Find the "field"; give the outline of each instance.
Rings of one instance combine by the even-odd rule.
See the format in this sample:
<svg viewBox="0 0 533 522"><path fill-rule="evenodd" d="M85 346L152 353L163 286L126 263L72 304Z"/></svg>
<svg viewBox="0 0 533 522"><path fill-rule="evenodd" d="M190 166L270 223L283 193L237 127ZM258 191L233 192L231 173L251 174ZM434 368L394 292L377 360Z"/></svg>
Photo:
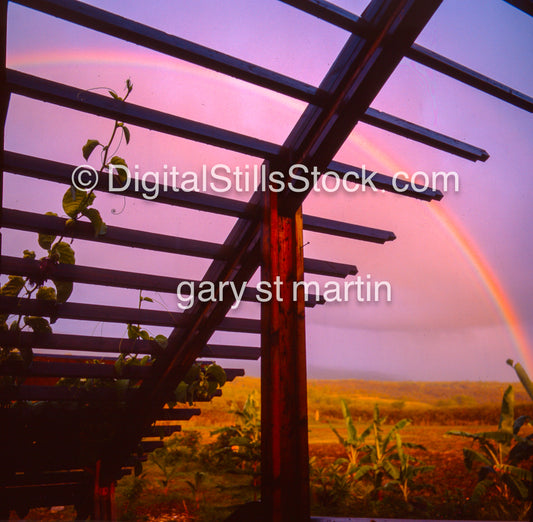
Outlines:
<svg viewBox="0 0 533 522"><path fill-rule="evenodd" d="M466 469L463 459L463 448L474 448L471 440L446 434L450 429L473 433L496 430L499 422L502 396L508 385L504 383L466 382L432 383L360 381L356 380L309 382L309 438L312 461L312 484L313 514L352 516L498 520L524 519L528 506L526 502L500 506L499 499L491 497L484 507L475 506L469 501L477 481L477 473ZM152 458L145 463L141 477L125 476L118 485L117 496L121 520L165 521L224 520L238 505L258 498L259 486L258 470L254 466L253 448L239 460L234 446L222 454L214 431L221 427L235 425L237 416L229 410L242 410L248 396L253 393L259 403L259 380L245 377L223 387L223 396L201 405L202 415L182 424L184 432L177 437L172 460L159 460L159 467ZM374 405L378 403L381 415L388 417L383 429L386 434L396 422L407 417L413 422L400 431L403 444L411 442L424 446L425 450L409 448L408 453L435 469L419 475L412 481L409 502L403 502L398 488L372 491L367 484L338 482L343 470L336 461L347 456L332 427L345 437L346 427L340 404L341 398L346 400L359 434L372 420ZM533 410L520 384L514 386L516 397L515 416L526 414L533 416ZM33 510L32 519L67 519L74 514L70 507L51 515L49 509ZM525 426L525 435L533 431L530 426Z"/></svg>

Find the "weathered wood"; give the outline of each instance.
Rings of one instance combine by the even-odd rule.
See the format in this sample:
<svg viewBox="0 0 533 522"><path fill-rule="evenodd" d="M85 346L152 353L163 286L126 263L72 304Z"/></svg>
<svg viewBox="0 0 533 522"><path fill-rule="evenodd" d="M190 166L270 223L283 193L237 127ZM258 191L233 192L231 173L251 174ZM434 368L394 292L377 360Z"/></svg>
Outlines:
<svg viewBox="0 0 533 522"><path fill-rule="evenodd" d="M303 290L299 291L296 302L292 294L292 284L303 280L303 250L301 209L293 216L285 217L278 215L277 194L266 192L264 200L264 211L261 278L273 284L278 277L283 283L279 297L262 304L261 317L262 324L261 393L262 472L261 497L265 510L265 520L292 522L309 520L310 509L308 437L304 301Z"/></svg>
<svg viewBox="0 0 533 522"><path fill-rule="evenodd" d="M185 314L163 311L100 305L68 302L59 304L50 301L0 296L0 313L20 314L92 321L140 324L146 325L183 327L187 324L188 318ZM246 333L260 333L259 320L240 318L226 318L219 325L221 331L230 331Z"/></svg>
<svg viewBox="0 0 533 522"><path fill-rule="evenodd" d="M406 51L406 57L433 69L439 72L529 112L533 112L533 98L529 96L477 72L415 43ZM360 17L325 0L280 0L286 3L355 34L365 37L370 37L369 28ZM505 0L510 4L533 16L533 2L529 0ZM379 127L379 122L367 122L375 125ZM440 144L436 144L435 148L441 148ZM388 120L391 115L385 115ZM365 117L369 116L368 111Z"/></svg>

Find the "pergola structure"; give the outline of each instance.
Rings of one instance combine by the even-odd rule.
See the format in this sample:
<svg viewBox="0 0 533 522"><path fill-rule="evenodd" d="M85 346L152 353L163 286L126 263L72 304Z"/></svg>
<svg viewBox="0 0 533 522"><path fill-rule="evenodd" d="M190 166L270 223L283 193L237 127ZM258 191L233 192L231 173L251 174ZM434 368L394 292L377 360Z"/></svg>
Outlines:
<svg viewBox="0 0 533 522"><path fill-rule="evenodd" d="M310 519L307 427L305 307L322 303L317 295L305 300L303 289L292 299L292 283L302 281L305 272L343 278L358 271L356 267L334 261L303 258L303 230L382 244L395 238L394 233L302 214L302 204L312 185L305 191L256 191L248 203L208 194L160 191L158 202L239 218L222 245L110 226L106 234L95 239L90 224L79 222L65 230L65 219L2 207L1 227L65 236L213 260L204 277L205 281L246 283L260 266L262 280L272 283L278 278L283 282L281 297L261 304L261 320L226 318L235 298L228 294L215 303L198 303L182 314L80 303L56 303L0 296L0 314L54 315L63 318L170 326L174 328L165 351L152 341L129 342L113 338L59 334L44 335L0 333L1 344L64 351L86 350L106 354L127 350L154 355L153 364L131 373L142 385L127 397L105 450L88 462L80 456L79 442L70 431L33 449L31 433L12 433L3 425L0 440L2 462L9 462L0 475L2 511L44 505L75 504L78 509L99 519L113 519L113 486L146 436L154 433L153 424L158 419L184 420L199 412L194 408L167 410L162 407L197 358L261 359L262 465L262 505L266 520L290 522ZM268 171L287 173L292 165L303 164L320 171L361 172L358 166L338 163L332 160L357 123L363 122L473 161L485 161L489 155L482 149L371 108L372 102L404 56L532 113L533 99L414 43L443 0L371 0L360 18L324 0L283 0L289 4L351 32L350 37L318 88L313 86L75 0L11 0L15 3L289 96L309 104L283 144L276 144L22 73L2 66L2 113L4 125L11 93L262 158ZM96 285L174 293L180 279L69 264L52 275L56 278ZM8 151L3 148L2 172L69 185L74 166ZM0 390L2 401L89 401L102 405L109 397L104 388L87 392L28 383ZM115 378L113 366L83 364L67 354L60 361L51 357L33 361L26 371L27 378L73 376ZM208 344L216 329L261 334L261 349ZM1 255L1 274L30 276L40 274L39 261ZM404 181L402 195L427 201L442 199L437 190L414 188ZM378 173L373 180L378 189L397 193L391 177ZM6 41L8 0L2 0L2 41ZM533 1L508 1L532 16ZM255 291L248 288L243 299L255 301ZM128 188L126 197L141 198L140 193ZM27 419L26 427L36 426L39 419ZM8 410L2 410L2 422L9 421ZM229 378L241 372L228 370ZM107 190L104 181L96 188Z"/></svg>

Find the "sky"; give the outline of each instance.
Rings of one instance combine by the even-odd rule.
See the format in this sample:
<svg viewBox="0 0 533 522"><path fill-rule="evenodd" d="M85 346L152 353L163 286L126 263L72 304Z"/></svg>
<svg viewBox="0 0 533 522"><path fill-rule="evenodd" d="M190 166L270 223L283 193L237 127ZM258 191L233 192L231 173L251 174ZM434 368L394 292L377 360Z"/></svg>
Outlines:
<svg viewBox="0 0 533 522"><path fill-rule="evenodd" d="M371 106L485 149L491 158L475 163L363 124L357 125L334 159L389 175L399 172L457 172L458 190L448 190L441 202L424 202L394 194L343 191L312 193L304 203L304 213L394 231L398 239L382 246L304 231L305 256L357 265L361 278L390 283L392 301L330 303L307 310L306 329L309 377L429 380L515 380L514 371L505 364L507 357L521 362L533 373L533 302L531 221L533 119L528 113L404 58ZM9 3L7 62L10 68L105 94L107 87L121 92L127 77L134 83L131 102L281 144L305 109L305 103ZM349 36L347 32L277 1L214 0L141 2L116 0L90 0L93 5L318 86ZM533 66L529 54L533 40L532 18L500 0L445 0L416 42L532 96ZM6 125L6 149L75 165L84 163L80 149L87 139L108 139L112 121L12 95ZM233 218L99 193L95 203L107 224L221 243L235 222ZM164 165L195 171L220 163L235 168L262 164L259 159L131 126L131 144L121 143L118 153L142 172L164 170ZM203 277L209 260L75 240L77 264L195 279ZM37 212L60 211L64 186L6 174L3 206ZM77 284L70 301L137 307L138 292ZM121 337L126 334L124 325L58 320L53 331ZM19 255L26 248L38 250L36 234L3 231L2 254ZM259 346L259 336L216 332L211 342ZM145 306L177 311L176 295L152 295L157 302ZM259 304L243 303L231 315L259 318ZM360 16L367 2L346 0L337 4ZM224 363L245 368L248 374L259 375L259 363ZM327 277L307 275L306 280L327 284ZM232 192L224 196L247 200L251 194ZM150 328L154 334L168 332L164 328ZM96 154L89 163L99 167ZM257 273L250 284L260 281Z"/></svg>

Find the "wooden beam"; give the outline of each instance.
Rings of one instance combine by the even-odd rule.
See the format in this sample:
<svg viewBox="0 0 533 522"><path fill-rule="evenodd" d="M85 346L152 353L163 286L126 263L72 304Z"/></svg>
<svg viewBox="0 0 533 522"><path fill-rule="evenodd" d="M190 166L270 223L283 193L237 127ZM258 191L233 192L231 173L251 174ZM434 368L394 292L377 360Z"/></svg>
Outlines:
<svg viewBox="0 0 533 522"><path fill-rule="evenodd" d="M407 51L405 56L410 59L504 101L529 112L533 112L533 98L529 96L447 58L417 44L413 44ZM314 16L362 37L370 37L369 27L360 17L325 0L280 0L285 3L293 6ZM533 2L529 0L504 0L532 16L533 10ZM391 115L385 115L388 120ZM439 144L435 148L441 148Z"/></svg>
<svg viewBox="0 0 533 522"><path fill-rule="evenodd" d="M5 208L3 227L34 232L40 232L68 237L117 245L196 257L212 259L224 259L231 256L231 250L214 243L136 230L132 230L118 227L108 226L105 234L95 237L94 230L90 222L78 221L67 227L65 218L55 216L45 215Z"/></svg>
<svg viewBox="0 0 533 522"><path fill-rule="evenodd" d="M186 326L190 318L185 314L164 311L101 305L69 302L60 304L50 301L0 296L0 313L17 314L80 320L138 324L181 328ZM245 333L260 333L259 320L240 318L227 318L219 324L221 331L229 331Z"/></svg>
<svg viewBox="0 0 533 522"><path fill-rule="evenodd" d="M100 354L111 354L128 353L158 356L163 349L155 341L123 339L119 338L62 334L39 334L28 332L15 333L3 331L0 335L0 345L21 345L39 349L71 351L96 352ZM200 357L207 357L221 359L257 360L260 356L260 348L243 346L209 344L200 352Z"/></svg>
<svg viewBox="0 0 533 522"><path fill-rule="evenodd" d="M275 157L280 151L280 146L261 140L237 133L134 104L48 80L17 71L8 69L6 73L7 77L7 88L13 93L65 107L92 114L105 117L163 133L223 148L261 158Z"/></svg>
<svg viewBox="0 0 533 522"><path fill-rule="evenodd" d="M43 215L11 209L4 209L3 218L3 227L34 232L39 232L111 244L204 258L217 259L229 259L234 255L231 247L208 242L116 227L108 226L105 234L95 237L91 223L79 221L67 227L66 223L67 219L55 216ZM306 272L343 278L357 273L356 266L341 263L312 259L306 259L305 268Z"/></svg>
<svg viewBox="0 0 533 522"><path fill-rule="evenodd" d="M193 416L197 416L201 414L201 410L197 408L165 408L156 413L156 419L159 421L181 421L190 420Z"/></svg>
<svg viewBox="0 0 533 522"><path fill-rule="evenodd" d="M182 431L182 425L154 425L143 435L146 437L161 437L161 438L170 436L175 433Z"/></svg>
<svg viewBox="0 0 533 522"><path fill-rule="evenodd" d="M266 192L264 198L264 215L262 241L262 256L261 279L273 285L276 280L282 281L280 295L263 304L261 312L261 341L262 347L261 370L261 421L262 447L261 468L262 472L261 495L265 520L280 521L308 521L310 516L309 470L306 370L304 296L301 288L295 301L292 290L294 283L302 281L304 271L302 221L301 208L295 216L283 217L278 212L278 194Z"/></svg>
<svg viewBox="0 0 533 522"><path fill-rule="evenodd" d="M471 161L485 161L489 158L489 154L483 149L479 148L437 132L429 130L419 125L371 108L364 113L360 120L363 122L390 132L394 132L412 140L428 145L434 148L448 152Z"/></svg>

